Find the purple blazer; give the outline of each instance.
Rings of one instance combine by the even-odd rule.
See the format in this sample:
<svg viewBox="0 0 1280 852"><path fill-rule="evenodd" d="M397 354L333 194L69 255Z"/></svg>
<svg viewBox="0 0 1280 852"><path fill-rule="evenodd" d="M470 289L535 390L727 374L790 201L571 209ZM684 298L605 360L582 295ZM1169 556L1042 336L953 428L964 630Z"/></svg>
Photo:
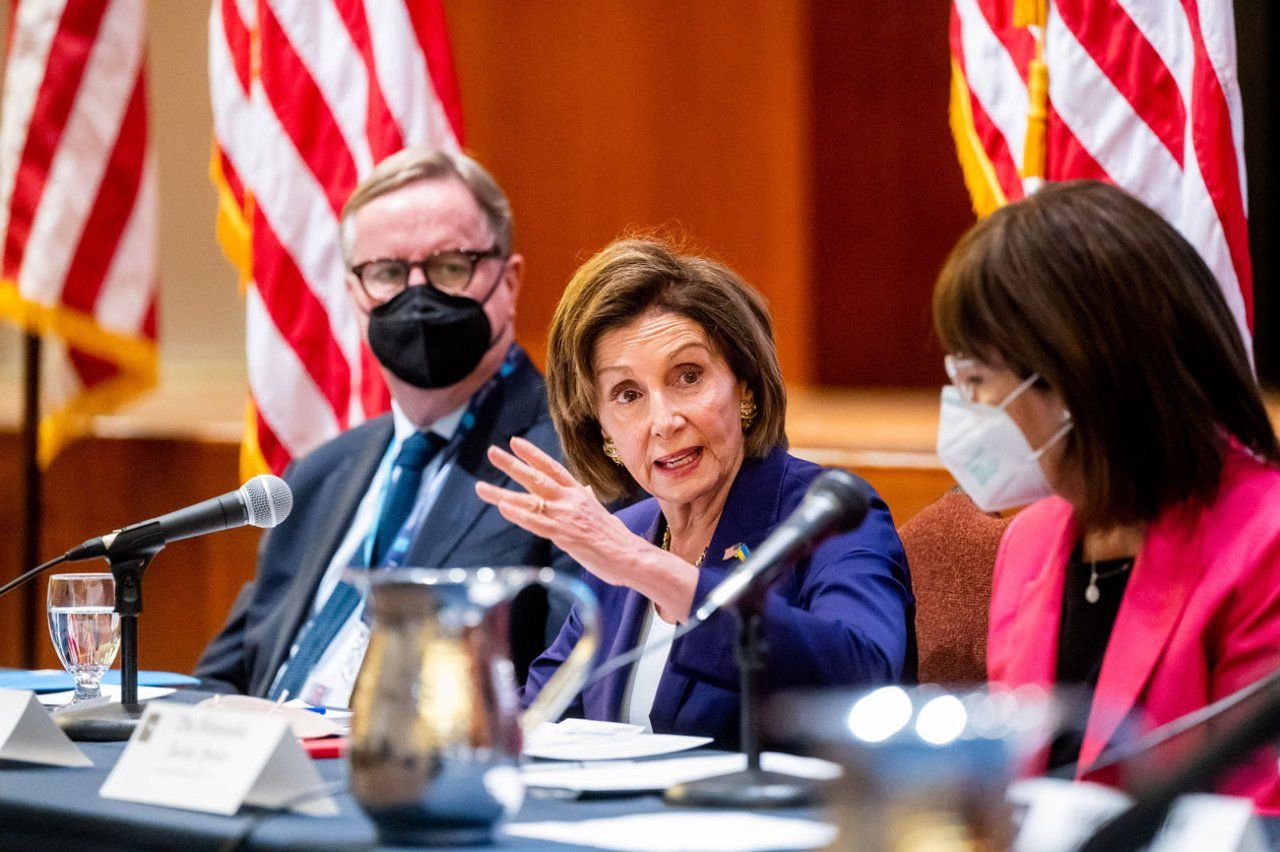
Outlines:
<svg viewBox="0 0 1280 852"><path fill-rule="evenodd" d="M916 664L913 595L904 551L885 503L867 486L873 500L864 524L852 532L831 537L782 576L767 596L765 631L769 652L764 682L766 691L816 686L865 686L915 680ZM734 657L736 621L731 612L721 612L674 643L662 674L650 718L655 732L711 736L719 747L737 748L739 703L738 672ZM693 602L694 610L739 562L724 552L741 542L754 549L792 512L822 468L777 448L764 458L745 460L730 492L701 568ZM587 571L584 578L600 601L602 628L600 662L634 648L648 599L626 587L609 585ZM619 721L630 667L587 687L566 712L567 716ZM527 707L581 635L581 622L575 606L553 644L532 665L521 699ZM656 544L661 526L658 503L652 497L617 513L631 531Z"/></svg>

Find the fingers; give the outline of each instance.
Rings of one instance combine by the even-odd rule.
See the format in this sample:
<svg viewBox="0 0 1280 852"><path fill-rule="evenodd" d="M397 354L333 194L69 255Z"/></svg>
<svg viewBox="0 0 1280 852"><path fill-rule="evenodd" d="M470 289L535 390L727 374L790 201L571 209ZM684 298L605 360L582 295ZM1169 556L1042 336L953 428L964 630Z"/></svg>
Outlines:
<svg viewBox="0 0 1280 852"><path fill-rule="evenodd" d="M545 498L554 497L559 487L549 476L536 470L510 453L496 446L491 446L487 453L488 460L498 469L529 491Z"/></svg>
<svg viewBox="0 0 1280 852"><path fill-rule="evenodd" d="M545 515L547 510L547 501L541 496L531 493L513 491L501 488L485 482L476 482L476 493L483 501L495 506L510 505L516 506L537 515Z"/></svg>
<svg viewBox="0 0 1280 852"><path fill-rule="evenodd" d="M498 507L500 514L509 521L543 538L554 540L557 534L561 531L559 525L547 518L545 514L540 514L513 503L500 503Z"/></svg>
<svg viewBox="0 0 1280 852"><path fill-rule="evenodd" d="M486 482L478 481L475 485L475 492L482 501L501 509L505 507L517 508L530 515L546 518L548 503L546 499L538 495L528 492L515 491L498 487Z"/></svg>
<svg viewBox="0 0 1280 852"><path fill-rule="evenodd" d="M580 484L564 466L531 442L523 438L513 437L510 443L515 455L525 462L531 467L545 475L557 484L566 487L580 487Z"/></svg>
<svg viewBox="0 0 1280 852"><path fill-rule="evenodd" d="M499 487L483 481L476 481L475 486L476 495L483 501L498 508L505 504L520 506L532 510L536 509L538 505L536 501L543 499L527 492L519 492Z"/></svg>
<svg viewBox="0 0 1280 852"><path fill-rule="evenodd" d="M584 542L582 528L596 529L611 518L589 488L578 483L560 463L527 440L513 437L511 444L514 454L496 446L488 448L487 457L493 465L526 491L502 488L486 482L476 481L475 492L481 500L496 507L505 519L536 535L553 541L572 555L578 550L587 557L600 542Z"/></svg>
<svg viewBox="0 0 1280 852"><path fill-rule="evenodd" d="M557 524L546 516L546 501L537 495L504 489L485 482L476 482L475 489L477 496L483 501L498 508L500 513L509 521L535 534L545 538L551 538L558 529Z"/></svg>

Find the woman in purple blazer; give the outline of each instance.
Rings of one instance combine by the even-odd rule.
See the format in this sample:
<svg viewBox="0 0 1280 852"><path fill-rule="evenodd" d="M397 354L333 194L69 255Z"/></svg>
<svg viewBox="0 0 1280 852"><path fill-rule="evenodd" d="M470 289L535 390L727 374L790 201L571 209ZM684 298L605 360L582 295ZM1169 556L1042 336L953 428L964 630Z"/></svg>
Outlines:
<svg viewBox="0 0 1280 852"><path fill-rule="evenodd" d="M794 509L821 468L786 453L785 397L769 316L762 298L726 266L700 257L682 256L660 242L627 239L606 247L577 271L560 302L552 326L547 369L549 405L572 472L526 442L513 439L510 453L494 447L489 459L528 491L523 493L478 483L477 493L517 525L550 539L587 569L587 581L602 603L602 656L613 657L643 644L654 652L586 689L569 715L647 725L653 731L709 736L725 747L736 744L739 706L732 615L719 613L666 648L661 641L683 623L744 554L764 540ZM914 603L905 557L886 505L873 495L871 511L858 530L828 539L773 587L766 603L767 689L830 685L874 685L915 679ZM573 611L553 645L531 667L523 698L529 702L566 656L582 629ZM613 515L600 503L642 493L652 496Z"/></svg>

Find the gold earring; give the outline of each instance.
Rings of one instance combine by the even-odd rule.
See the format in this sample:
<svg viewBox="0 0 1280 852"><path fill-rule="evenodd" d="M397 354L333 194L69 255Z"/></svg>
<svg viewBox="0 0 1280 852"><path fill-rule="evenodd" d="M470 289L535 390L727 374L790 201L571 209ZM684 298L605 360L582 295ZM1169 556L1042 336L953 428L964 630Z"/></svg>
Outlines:
<svg viewBox="0 0 1280 852"><path fill-rule="evenodd" d="M746 432L750 430L756 418L758 412L758 408L752 391L749 389L740 404L740 419L743 432Z"/></svg>
<svg viewBox="0 0 1280 852"><path fill-rule="evenodd" d="M605 437L603 444L603 450L605 454L614 464L621 465L622 463L616 446L612 439Z"/></svg>

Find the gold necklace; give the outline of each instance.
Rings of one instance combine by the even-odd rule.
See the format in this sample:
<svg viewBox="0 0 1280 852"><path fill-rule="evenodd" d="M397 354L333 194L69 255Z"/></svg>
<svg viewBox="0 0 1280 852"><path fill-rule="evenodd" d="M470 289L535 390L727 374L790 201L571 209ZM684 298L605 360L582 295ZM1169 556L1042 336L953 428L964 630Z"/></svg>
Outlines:
<svg viewBox="0 0 1280 852"><path fill-rule="evenodd" d="M663 550L670 552L671 548L671 536L669 526L664 529L662 544L661 546ZM701 567L708 548L704 548L701 553L693 564L696 567Z"/></svg>

